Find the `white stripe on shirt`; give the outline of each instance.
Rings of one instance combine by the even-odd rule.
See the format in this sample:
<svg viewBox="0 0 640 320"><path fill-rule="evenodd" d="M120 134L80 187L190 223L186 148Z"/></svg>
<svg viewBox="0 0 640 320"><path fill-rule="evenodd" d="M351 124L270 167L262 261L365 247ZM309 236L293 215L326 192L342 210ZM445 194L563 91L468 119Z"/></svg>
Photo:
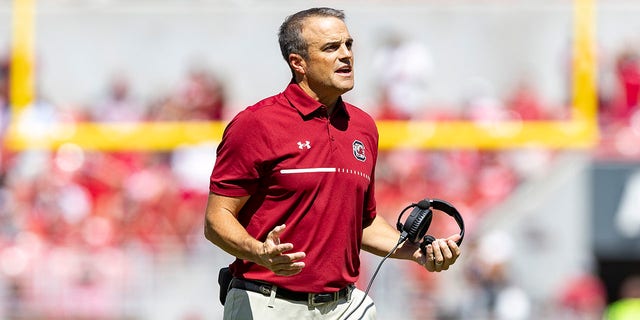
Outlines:
<svg viewBox="0 0 640 320"><path fill-rule="evenodd" d="M336 172L336 168L303 168L301 169L284 169L280 170L281 175L282 174L289 174L306 173L327 172Z"/></svg>

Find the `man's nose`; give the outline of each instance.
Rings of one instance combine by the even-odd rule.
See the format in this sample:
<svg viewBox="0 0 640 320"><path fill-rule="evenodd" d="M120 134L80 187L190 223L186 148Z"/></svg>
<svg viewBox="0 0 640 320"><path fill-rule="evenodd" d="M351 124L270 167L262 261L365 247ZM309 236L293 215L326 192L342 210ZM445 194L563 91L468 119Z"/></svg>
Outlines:
<svg viewBox="0 0 640 320"><path fill-rule="evenodd" d="M353 55L351 48L350 48L345 44L344 44L340 46L340 53L341 57L346 58L351 58Z"/></svg>

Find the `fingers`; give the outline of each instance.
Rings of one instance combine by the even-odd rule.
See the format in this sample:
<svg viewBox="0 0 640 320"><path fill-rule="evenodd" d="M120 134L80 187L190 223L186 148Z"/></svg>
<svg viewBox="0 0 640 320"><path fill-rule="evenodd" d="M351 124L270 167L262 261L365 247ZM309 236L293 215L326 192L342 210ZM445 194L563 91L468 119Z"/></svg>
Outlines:
<svg viewBox="0 0 640 320"><path fill-rule="evenodd" d="M455 263L461 252L455 241L459 240L459 234L458 237L452 236L446 239L438 239L426 247L426 257L425 268L429 271L439 272L444 270L448 270L449 267Z"/></svg>
<svg viewBox="0 0 640 320"><path fill-rule="evenodd" d="M459 247L456 242L458 240L453 240L449 238L447 241L448 247L451 251L453 256L453 261L455 262L460 255L461 253L461 251Z"/></svg>
<svg viewBox="0 0 640 320"><path fill-rule="evenodd" d="M273 230L269 232L265 241L263 244L263 250L262 255L271 258L275 257L289 250L293 249L293 244L289 243L281 243L280 236L287 226L283 224L282 225L276 226Z"/></svg>
<svg viewBox="0 0 640 320"><path fill-rule="evenodd" d="M283 254L277 251L274 252L263 257L262 260L261 265L269 269L275 273L279 275L293 275L298 273L302 271L305 266L304 262L299 260L305 259L306 255L304 252L298 252ZM279 246L282 247L283 245Z"/></svg>
<svg viewBox="0 0 640 320"><path fill-rule="evenodd" d="M435 272L439 272L448 268L448 264L445 269L445 255L443 251L444 251L442 247L442 239L438 239L432 243L434 254Z"/></svg>
<svg viewBox="0 0 640 320"><path fill-rule="evenodd" d="M269 262L273 265L280 265L293 264L302 259L306 257L306 254L303 252L294 252L296 253L282 254L269 258Z"/></svg>
<svg viewBox="0 0 640 320"><path fill-rule="evenodd" d="M262 262L260 264L274 272L276 274L286 276L294 275L302 271L306 263L298 260L303 260L306 256L305 252L284 253L293 249L293 243L280 243L280 236L286 227L283 223L282 225L276 226L267 236L267 238L263 244L261 258Z"/></svg>
<svg viewBox="0 0 640 320"><path fill-rule="evenodd" d="M286 227L283 223L282 225L276 226L273 230L269 232L265 241L263 244L263 250L262 254L271 257L281 254L281 253L292 249L293 245L289 243L281 244L280 237L281 233L285 230Z"/></svg>
<svg viewBox="0 0 640 320"><path fill-rule="evenodd" d="M427 270L431 272L435 271L436 268L435 263L436 259L434 254L434 250L433 246L430 244L426 246L426 259L425 266Z"/></svg>
<svg viewBox="0 0 640 320"><path fill-rule="evenodd" d="M277 256L294 248L292 243L285 243L279 244L275 246L269 246L265 241L264 249L264 253L266 256L273 257Z"/></svg>
<svg viewBox="0 0 640 320"><path fill-rule="evenodd" d="M280 254L266 259L264 266L268 268L278 275L282 275L287 276L296 274L302 271L305 266L305 262L299 261L306 257L306 254L303 252L297 252L293 253L285 254Z"/></svg>
<svg viewBox="0 0 640 320"><path fill-rule="evenodd" d="M280 235L284 230L287 227L285 226L287 225L283 224L275 227L267 236L267 241L271 241L276 245L280 244Z"/></svg>

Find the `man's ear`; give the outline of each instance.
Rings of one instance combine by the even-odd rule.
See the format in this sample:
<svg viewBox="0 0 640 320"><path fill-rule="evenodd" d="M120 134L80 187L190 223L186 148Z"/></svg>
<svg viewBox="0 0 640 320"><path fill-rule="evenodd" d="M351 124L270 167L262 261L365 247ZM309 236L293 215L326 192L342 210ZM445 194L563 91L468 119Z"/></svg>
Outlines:
<svg viewBox="0 0 640 320"><path fill-rule="evenodd" d="M305 74L306 72L306 61L298 54L293 53L289 55L289 63L292 69L295 73L301 74Z"/></svg>

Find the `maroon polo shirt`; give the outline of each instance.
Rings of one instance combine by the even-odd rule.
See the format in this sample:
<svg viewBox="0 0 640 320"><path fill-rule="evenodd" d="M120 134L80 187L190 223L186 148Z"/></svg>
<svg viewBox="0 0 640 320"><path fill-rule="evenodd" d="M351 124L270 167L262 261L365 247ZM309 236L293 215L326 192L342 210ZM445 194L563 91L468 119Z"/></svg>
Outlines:
<svg viewBox="0 0 640 320"><path fill-rule="evenodd" d="M377 158L378 132L374 121L367 113L339 99L333 114L328 118L326 108L306 94L297 84L292 83L281 93L263 100L239 113L227 126L217 150L217 157L210 181L210 191L216 194L235 197L252 195L239 214L239 221L253 237L261 241L265 240L268 233L276 226L285 223L286 227L281 236L281 243L292 243L294 248L291 252L306 252L303 271L295 276L278 276L266 268L248 261L237 259L231 266L235 277L266 281L286 289L305 292L332 292L355 282L359 275L360 260L359 255L363 228L369 225L377 214L374 196L374 171Z"/></svg>

